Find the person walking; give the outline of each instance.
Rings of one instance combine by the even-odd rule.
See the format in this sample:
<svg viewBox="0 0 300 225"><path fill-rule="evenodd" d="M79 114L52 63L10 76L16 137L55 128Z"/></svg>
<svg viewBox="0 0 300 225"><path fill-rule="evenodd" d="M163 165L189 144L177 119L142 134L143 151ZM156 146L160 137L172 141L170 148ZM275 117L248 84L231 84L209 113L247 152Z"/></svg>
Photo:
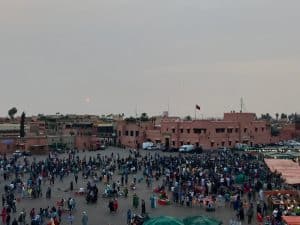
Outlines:
<svg viewBox="0 0 300 225"><path fill-rule="evenodd" d="M144 199L143 198L141 205L141 214L144 215L146 214L146 208Z"/></svg>
<svg viewBox="0 0 300 225"><path fill-rule="evenodd" d="M251 224L254 212L253 205L252 203L251 203L249 208L247 212L248 222L248 224Z"/></svg>
<svg viewBox="0 0 300 225"><path fill-rule="evenodd" d="M2 219L2 223L5 224L6 223L7 211L5 207L3 207L1 214Z"/></svg>
<svg viewBox="0 0 300 225"><path fill-rule="evenodd" d="M6 220L6 225L10 225L10 222L11 218L9 213L7 213Z"/></svg>
<svg viewBox="0 0 300 225"><path fill-rule="evenodd" d="M82 225L87 225L88 223L88 217L86 212L84 210L83 214L81 222L82 222Z"/></svg>
<svg viewBox="0 0 300 225"><path fill-rule="evenodd" d="M72 213L69 213L68 217L67 218L69 224L72 225L74 220L74 215L73 217Z"/></svg>
<svg viewBox="0 0 300 225"><path fill-rule="evenodd" d="M152 209L156 208L156 196L154 194L150 197L151 207Z"/></svg>
<svg viewBox="0 0 300 225"><path fill-rule="evenodd" d="M139 205L139 198L136 193L134 193L133 198L133 207L137 209Z"/></svg>
<svg viewBox="0 0 300 225"><path fill-rule="evenodd" d="M129 209L128 208L127 215L127 225L130 225L131 224L132 214L131 210Z"/></svg>
<svg viewBox="0 0 300 225"><path fill-rule="evenodd" d="M114 212L117 212L118 208L118 202L116 198L115 197L113 204Z"/></svg>
<svg viewBox="0 0 300 225"><path fill-rule="evenodd" d="M110 200L108 206L111 214L114 210L114 204L113 200Z"/></svg>
<svg viewBox="0 0 300 225"><path fill-rule="evenodd" d="M15 217L12 223L12 225L18 225L18 223Z"/></svg>

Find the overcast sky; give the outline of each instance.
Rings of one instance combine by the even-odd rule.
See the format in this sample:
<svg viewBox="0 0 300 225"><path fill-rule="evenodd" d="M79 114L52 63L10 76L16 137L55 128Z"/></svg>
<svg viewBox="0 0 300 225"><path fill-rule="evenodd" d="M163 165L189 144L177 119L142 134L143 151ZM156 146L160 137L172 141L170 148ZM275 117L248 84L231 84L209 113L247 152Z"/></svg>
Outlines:
<svg viewBox="0 0 300 225"><path fill-rule="evenodd" d="M195 104L201 105L201 113L205 116L221 116L223 112L239 109L240 97L244 98L245 110L259 114L263 112L300 112L299 98L300 94L300 1L248 0L249 1L234 0L88 0L0 0L0 115L5 117L9 108L14 106L30 115L39 113L52 114L57 112L66 113L86 113L95 114L124 113L128 115L144 112L154 116L169 108L172 115L194 115Z"/></svg>

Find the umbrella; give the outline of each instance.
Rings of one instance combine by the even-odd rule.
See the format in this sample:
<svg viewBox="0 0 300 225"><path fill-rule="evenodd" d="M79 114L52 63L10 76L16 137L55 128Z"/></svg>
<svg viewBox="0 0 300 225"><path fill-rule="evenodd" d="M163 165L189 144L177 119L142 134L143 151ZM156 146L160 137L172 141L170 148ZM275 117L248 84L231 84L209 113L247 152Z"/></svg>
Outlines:
<svg viewBox="0 0 300 225"><path fill-rule="evenodd" d="M192 217L188 217L184 219L183 220L184 225L221 225L222 223L222 222L216 219L204 216L196 216Z"/></svg>
<svg viewBox="0 0 300 225"><path fill-rule="evenodd" d="M173 217L165 216L161 216L163 217L157 217L149 220L144 223L143 225L186 225L180 221L180 220Z"/></svg>

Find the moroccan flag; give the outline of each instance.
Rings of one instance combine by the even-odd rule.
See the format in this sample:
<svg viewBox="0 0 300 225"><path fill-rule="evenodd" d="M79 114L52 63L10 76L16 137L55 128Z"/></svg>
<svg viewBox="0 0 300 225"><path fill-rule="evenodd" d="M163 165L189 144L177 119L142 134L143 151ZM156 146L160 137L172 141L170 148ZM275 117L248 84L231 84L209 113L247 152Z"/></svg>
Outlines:
<svg viewBox="0 0 300 225"><path fill-rule="evenodd" d="M200 110L200 107L197 103L196 105L196 109L199 110Z"/></svg>

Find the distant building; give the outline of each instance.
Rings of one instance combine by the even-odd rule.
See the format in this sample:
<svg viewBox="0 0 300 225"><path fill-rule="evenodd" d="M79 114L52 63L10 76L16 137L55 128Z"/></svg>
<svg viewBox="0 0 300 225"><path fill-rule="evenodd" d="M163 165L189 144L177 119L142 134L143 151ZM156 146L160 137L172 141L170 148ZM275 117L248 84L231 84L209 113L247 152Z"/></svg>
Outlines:
<svg viewBox="0 0 300 225"><path fill-rule="evenodd" d="M160 118L160 124L154 121L144 122L133 121L133 122L123 120L117 122L117 143L120 145L133 148L137 148L141 147L142 143L146 141L151 141L158 144L162 144L167 148L178 148L182 145L187 144L192 144L196 146L200 146L206 149L215 149L223 147L233 147L238 143L243 143L252 146L259 144L266 144L271 143L271 135L270 126L268 122L261 120L257 120L255 113L238 113L232 112L230 113L225 113L223 119L219 120L190 120L192 121L183 120L177 117L164 117Z"/></svg>

